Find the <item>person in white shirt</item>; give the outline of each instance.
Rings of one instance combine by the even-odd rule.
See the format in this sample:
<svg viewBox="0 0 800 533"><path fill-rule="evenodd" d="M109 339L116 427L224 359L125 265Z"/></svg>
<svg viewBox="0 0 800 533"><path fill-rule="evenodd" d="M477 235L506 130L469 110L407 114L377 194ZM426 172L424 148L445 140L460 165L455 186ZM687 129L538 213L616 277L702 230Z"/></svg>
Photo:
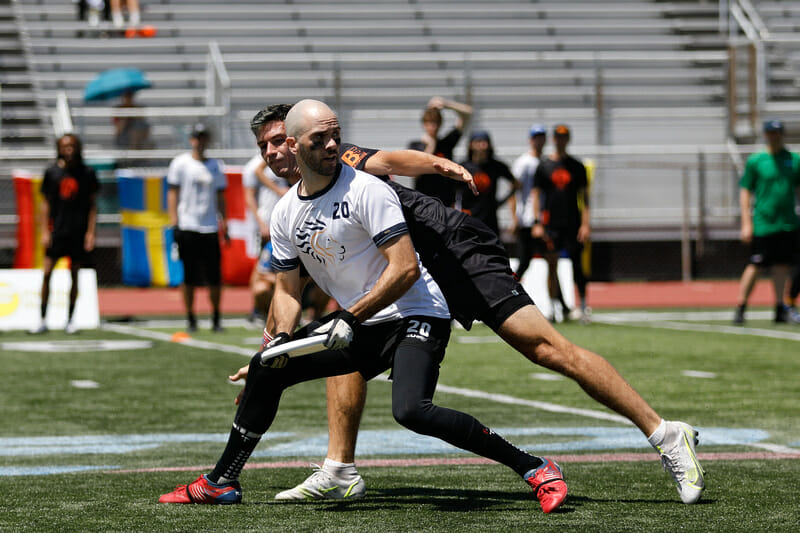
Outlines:
<svg viewBox="0 0 800 533"><path fill-rule="evenodd" d="M517 216L512 224L512 228L518 236L518 242L519 264L516 270L517 277L521 279L529 266L536 249L536 240L532 234L532 229L536 221L534 216L532 195L534 187L533 178L540 161L547 138L547 130L542 124L533 124L529 130L529 136L530 150L517 158L512 167L512 172L520 184L520 189L517 193Z"/></svg>
<svg viewBox="0 0 800 533"><path fill-rule="evenodd" d="M167 178L167 206L170 222L174 228L174 236L184 268L183 294L189 331L197 331L197 320L193 309L195 287L207 283L213 312L211 329L216 332L222 331L220 310L221 292L221 256L218 232L228 241L224 196L227 182L221 160L205 157L205 151L210 139L210 132L204 124L195 124L191 134L191 151L177 156L170 163Z"/></svg>
<svg viewBox="0 0 800 533"><path fill-rule="evenodd" d="M261 244L261 251L252 272L250 280L250 288L253 299L253 308L250 315L250 321L259 321L263 326L274 289L275 275L271 265L272 245L270 240L269 221L273 209L278 200L288 191L289 183L285 178L278 177L267 166L261 155L257 154L243 167L242 176L246 206L257 222Z"/></svg>
<svg viewBox="0 0 800 533"><path fill-rule="evenodd" d="M385 183L339 162L340 130L337 117L322 101L304 100L295 105L286 117L287 144L297 160L302 178L278 203L272 215L273 265L277 271L276 289L271 307L277 333L266 349L288 342L300 319L301 263L316 282L344 308L329 320L308 330L315 334L325 334L327 350L294 358L282 355L263 366L259 352L251 361L248 377L226 448L213 471L159 498L161 503L240 503L242 490L237 478L254 448L274 420L282 391L299 382L357 371L369 379L388 369L392 370L392 414L399 423L412 431L439 438L453 445L504 464L519 474L532 488L546 513L565 502L567 489L558 466L551 459L535 457L519 449L468 414L435 405L432 401L441 362L450 336L450 314L443 294L417 258L397 194ZM363 494L363 481L357 474L346 492ZM345 474L356 465L335 465Z"/></svg>

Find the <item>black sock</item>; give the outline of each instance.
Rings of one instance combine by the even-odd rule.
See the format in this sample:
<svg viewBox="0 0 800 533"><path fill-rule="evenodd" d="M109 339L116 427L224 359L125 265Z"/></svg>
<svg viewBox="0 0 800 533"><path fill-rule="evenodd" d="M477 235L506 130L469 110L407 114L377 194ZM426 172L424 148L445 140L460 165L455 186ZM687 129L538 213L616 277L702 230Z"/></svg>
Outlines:
<svg viewBox="0 0 800 533"><path fill-rule="evenodd" d="M234 423L226 447L216 466L208 476L209 481L216 483L226 483L238 479L242 469L261 438L260 434L252 433Z"/></svg>
<svg viewBox="0 0 800 533"><path fill-rule="evenodd" d="M476 420L479 437L476 439L480 444L481 451L479 453L484 456L499 462L511 468L518 474L522 476L529 471L542 465L543 461L538 457L530 454L520 449L492 430Z"/></svg>

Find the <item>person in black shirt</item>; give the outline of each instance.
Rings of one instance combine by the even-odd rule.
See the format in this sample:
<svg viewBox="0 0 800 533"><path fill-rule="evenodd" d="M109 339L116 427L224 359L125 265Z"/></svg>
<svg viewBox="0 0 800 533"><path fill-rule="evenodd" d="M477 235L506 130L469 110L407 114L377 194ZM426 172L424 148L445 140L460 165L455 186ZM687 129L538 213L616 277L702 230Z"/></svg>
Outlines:
<svg viewBox="0 0 800 533"><path fill-rule="evenodd" d="M81 142L75 134L65 134L57 140L57 162L46 169L41 187L42 198L41 213L41 240L45 250L43 265L44 273L41 296L41 324L31 332L42 333L47 331L45 319L49 299L51 274L56 261L62 257L69 257L72 283L69 298L68 319L65 331L73 334L78 330L72 320L78 293L78 274L81 266L86 260L86 254L94 249L95 243L96 209L96 196L99 189L99 183L94 170L83 162Z"/></svg>
<svg viewBox="0 0 800 533"><path fill-rule="evenodd" d="M549 284L551 297L555 300L560 299L563 306L563 296L560 290L556 271L559 255L571 258L582 311L586 306L586 281L581 264L581 254L583 243L590 237L588 186L586 168L581 162L567 153L566 149L570 139L570 132L567 126L559 125L554 128L554 139L555 153L541 161L534 175L534 196L533 205L535 222L532 231L534 237L542 240L545 244L545 256L549 265ZM579 197L582 201L583 208L579 209ZM569 312L565 307L565 314Z"/></svg>
<svg viewBox="0 0 800 533"><path fill-rule="evenodd" d="M567 340L543 317L511 271L508 256L497 235L479 220L460 211L446 207L439 200L388 180L388 184L398 195L413 244L421 260L444 294L452 317L469 330L473 320L482 320L508 344L532 362L560 373L576 381L592 398L631 420L660 454L677 484L683 503L694 503L701 497L704 485L703 474L695 455L697 432L686 423L663 420L604 358ZM365 488L354 464L356 437L366 395L365 379L356 373L338 377L334 385L328 380L328 406L329 430L328 453L323 466L300 485L276 495L276 499L339 499L363 496ZM412 151L383 152L341 143L340 158L342 163L375 175L406 174L413 169L425 168L460 181L469 181L467 171L448 161ZM269 107L250 121L264 160L277 175L286 176L297 172L297 166L287 147L283 115L269 112ZM271 310L264 332L265 344L271 340L275 323ZM250 367L245 365L229 378L234 381L246 378Z"/></svg>
<svg viewBox="0 0 800 533"><path fill-rule="evenodd" d="M453 160L453 151L472 115L472 106L444 99L440 97L433 97L428 103L427 107L422 116L422 123L424 131L422 139L409 142L409 148L447 159ZM415 188L425 194L439 199L447 206L452 206L455 200L456 183L440 174L431 173L416 176ZM455 127L442 137L438 136L443 121L441 111L443 109L449 109L454 111L459 115Z"/></svg>
<svg viewBox="0 0 800 533"><path fill-rule="evenodd" d="M469 143L467 160L461 163L472 175L479 193L476 197L463 186L457 186L455 208L460 209L484 222L496 234L500 234L497 216L497 209L506 202L510 200L512 218L516 218L516 202L514 194L519 187L518 183L508 166L494 157L494 149L488 132L484 130L476 130L471 133ZM510 192L503 199L497 200L499 180L506 180L511 186Z"/></svg>

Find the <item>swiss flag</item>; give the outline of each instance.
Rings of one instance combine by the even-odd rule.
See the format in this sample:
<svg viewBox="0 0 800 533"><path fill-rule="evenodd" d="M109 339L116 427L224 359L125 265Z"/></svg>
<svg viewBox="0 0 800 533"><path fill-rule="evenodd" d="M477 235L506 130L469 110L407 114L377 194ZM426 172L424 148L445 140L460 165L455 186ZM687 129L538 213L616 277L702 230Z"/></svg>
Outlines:
<svg viewBox="0 0 800 533"><path fill-rule="evenodd" d="M221 270L223 283L231 285L248 285L252 271L259 254L259 235L258 226L252 214L246 209L241 169L226 170L227 188L224 193L226 209L228 234L230 238L230 244L221 239Z"/></svg>

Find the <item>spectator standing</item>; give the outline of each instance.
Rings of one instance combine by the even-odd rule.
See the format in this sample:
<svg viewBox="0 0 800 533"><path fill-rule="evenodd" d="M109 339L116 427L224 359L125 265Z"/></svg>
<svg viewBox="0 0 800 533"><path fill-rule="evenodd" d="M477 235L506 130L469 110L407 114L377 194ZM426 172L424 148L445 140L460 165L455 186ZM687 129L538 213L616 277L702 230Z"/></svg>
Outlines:
<svg viewBox="0 0 800 533"><path fill-rule="evenodd" d="M744 173L740 181L741 241L751 246L751 254L741 278L738 303L733 322L739 324L743 323L748 299L759 273L768 267L771 271L775 294L775 322L790 322L800 323L800 316L795 310L784 303L784 299L790 299L790 266L798 261L798 229L800 225L795 211L796 193L800 183L800 155L789 151L784 144L784 124L778 120L768 120L762 125L767 149L751 155L747 160Z"/></svg>
<svg viewBox="0 0 800 533"><path fill-rule="evenodd" d="M146 149L151 147L149 136L150 132L150 127L147 121L144 117L120 117L112 117L112 122L114 127L115 137L114 143L116 148L137 150L142 149ZM116 107L120 109L131 109L139 107L134 101L134 91L127 91L121 95L121 102Z"/></svg>
<svg viewBox="0 0 800 533"><path fill-rule="evenodd" d="M43 333L47 331L46 316L49 299L51 275L57 260L62 257L70 257L71 285L69 296L68 317L65 332L70 334L78 332L72 320L78 293L78 277L80 268L86 261L87 255L95 248L96 210L96 196L99 190L99 182L94 170L83 162L81 141L75 134L65 134L57 140L57 159L55 164L46 169L41 187L42 198L41 209L41 240L45 250L43 265L43 281L41 293L41 323L31 333Z"/></svg>
<svg viewBox="0 0 800 533"><path fill-rule="evenodd" d="M270 240L269 221L273 209L278 200L288 191L289 185L288 181L275 175L267 166L261 155L257 154L245 165L242 174L246 206L258 222L260 242L262 248L251 275L250 286L254 304L250 317L251 321L260 320L263 325L274 288L275 274L271 264L272 248Z"/></svg>
<svg viewBox="0 0 800 533"><path fill-rule="evenodd" d="M433 97L428 103L427 107L422 116L422 123L424 132L421 139L409 143L409 148L452 160L454 148L460 139L466 126L470 121L473 111L471 106L439 97ZM415 188L427 195L438 198L447 206L452 206L455 200L456 183L449 179L438 174L425 174L416 177ZM440 139L438 135L443 122L442 113L443 108L457 112L456 126Z"/></svg>
<svg viewBox="0 0 800 533"><path fill-rule="evenodd" d="M87 20L90 27L96 27L99 25L101 14L102 13L103 19L107 21L111 20L111 11L110 4L102 0L78 0L77 4L78 8L78 20ZM79 32L78 37L82 36L84 32Z"/></svg>
<svg viewBox="0 0 800 533"><path fill-rule="evenodd" d="M586 310L586 280L581 267L581 254L584 241L589 238L591 232L587 175L585 166L577 159L568 154L567 149L571 134L567 125L556 125L553 133L554 153L540 161L534 175L534 195L533 199L534 225L532 229L533 237L544 240L546 249L545 256L549 266L549 283L551 297L560 301L567 311L557 278L557 261L560 256L569 257L572 263L582 312ZM582 199L583 208L579 209L579 198ZM570 318L583 318L575 313Z"/></svg>
<svg viewBox="0 0 800 533"><path fill-rule="evenodd" d="M183 294L189 331L196 331L197 323L194 311L194 291L196 286L207 283L213 312L212 330L216 332L222 331L220 311L221 287L221 254L218 234L220 229L227 243L227 226L225 214L224 192L227 182L223 169L221 160L205 157L205 151L211 135L205 124L196 124L191 131L191 151L175 157L170 164L167 177L168 189L168 211L171 223L175 228L175 239L184 268Z"/></svg>
<svg viewBox="0 0 800 533"><path fill-rule="evenodd" d="M474 216L482 221L498 235L500 234L497 215L497 210L501 205L510 200L512 219L516 218L516 209L515 192L518 188L518 184L508 166L495 158L493 147L489 133L484 130L475 130L470 135L467 158L462 164L472 175L479 194L475 196L464 183L457 183L455 203L456 207ZM499 180L506 180L511 186L511 192L501 200L497 199Z"/></svg>
<svg viewBox="0 0 800 533"><path fill-rule="evenodd" d="M516 274L519 279L524 275L536 250L536 241L533 237L532 230L534 223L533 200L532 196L534 187L534 175L542 157L543 151L547 137L547 130L542 124L533 124L529 130L529 136L530 150L517 158L512 167L512 171L519 183L520 188L517 193L516 204L516 217L511 228L516 232L519 254L519 264Z"/></svg>
<svg viewBox="0 0 800 533"><path fill-rule="evenodd" d="M124 21L122 9L123 0L109 0L111 7L111 12L112 22L115 28L122 28L124 25ZM129 22L130 26L137 27L140 23L140 17L139 0L124 0L128 12Z"/></svg>

